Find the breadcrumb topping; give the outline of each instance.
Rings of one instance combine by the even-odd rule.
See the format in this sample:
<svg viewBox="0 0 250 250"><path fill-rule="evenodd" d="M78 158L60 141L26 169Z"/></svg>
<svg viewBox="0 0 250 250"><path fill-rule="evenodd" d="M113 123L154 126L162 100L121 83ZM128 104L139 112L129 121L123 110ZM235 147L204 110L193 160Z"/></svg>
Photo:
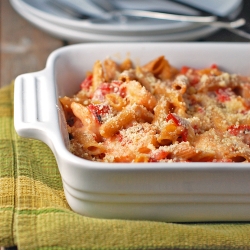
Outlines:
<svg viewBox="0 0 250 250"><path fill-rule="evenodd" d="M98 61L94 66L92 71L80 84L81 90L73 96L60 98L64 111L67 123L72 153L85 159L103 162L220 162L250 162L250 77L242 76L232 73L221 71L215 64L207 68L197 69L184 66L180 69L173 67L164 57L161 56L141 67L134 67L132 62L127 59L120 65L109 58L102 63Z"/></svg>

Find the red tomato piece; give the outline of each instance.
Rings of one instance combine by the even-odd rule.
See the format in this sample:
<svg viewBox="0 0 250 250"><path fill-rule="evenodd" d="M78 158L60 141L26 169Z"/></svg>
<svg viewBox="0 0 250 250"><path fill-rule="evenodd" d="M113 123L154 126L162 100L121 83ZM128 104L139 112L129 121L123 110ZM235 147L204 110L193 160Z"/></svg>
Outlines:
<svg viewBox="0 0 250 250"><path fill-rule="evenodd" d="M105 99L105 95L112 93L116 93L120 95L121 97L125 97L126 93L126 89L125 86L121 86L122 82L116 81L112 81L114 82L108 83L104 82L97 88L93 95L93 99L102 101L103 100Z"/></svg>
<svg viewBox="0 0 250 250"><path fill-rule="evenodd" d="M186 74L190 68L191 67L183 66L180 71L181 74Z"/></svg>
<svg viewBox="0 0 250 250"><path fill-rule="evenodd" d="M100 89L102 94L104 95L108 94L112 92L114 92L114 87L108 83L102 83L99 88Z"/></svg>
<svg viewBox="0 0 250 250"><path fill-rule="evenodd" d="M239 126L235 125L233 125L229 127L228 130L230 133L231 134L235 136L236 136L241 133L246 133L244 132L249 131L250 133L250 125L237 125Z"/></svg>
<svg viewBox="0 0 250 250"><path fill-rule="evenodd" d="M218 69L218 68L217 64L213 64L209 67L213 69Z"/></svg>
<svg viewBox="0 0 250 250"><path fill-rule="evenodd" d="M167 122L171 120L173 121L175 125L180 126L181 124L180 125L180 121L173 113L169 113L166 118L166 120Z"/></svg>
<svg viewBox="0 0 250 250"><path fill-rule="evenodd" d="M91 85L92 87L92 81L93 77L94 76L90 75L89 76L85 78L83 82L82 82L80 86L82 90L83 89L89 89L90 87Z"/></svg>
<svg viewBox="0 0 250 250"><path fill-rule="evenodd" d="M121 82L117 81L114 81L110 83L102 83L99 88L102 92L104 96L105 95L109 93L119 93Z"/></svg>
<svg viewBox="0 0 250 250"><path fill-rule="evenodd" d="M190 85L193 86L199 83L200 79L200 76L196 75L192 75L189 80L190 81Z"/></svg>
<svg viewBox="0 0 250 250"><path fill-rule="evenodd" d="M95 118L98 123L102 123L102 116L106 114L110 111L110 107L107 105L100 105L90 104L88 107L88 108L92 114L93 114Z"/></svg>
<svg viewBox="0 0 250 250"><path fill-rule="evenodd" d="M219 88L221 89L217 89L215 92L217 96L217 100L220 102L223 102L230 101L231 97L230 99L230 94L232 93L230 88Z"/></svg>
<svg viewBox="0 0 250 250"><path fill-rule="evenodd" d="M186 127L181 135L181 137L182 141L186 142L188 137L188 129L187 131Z"/></svg>

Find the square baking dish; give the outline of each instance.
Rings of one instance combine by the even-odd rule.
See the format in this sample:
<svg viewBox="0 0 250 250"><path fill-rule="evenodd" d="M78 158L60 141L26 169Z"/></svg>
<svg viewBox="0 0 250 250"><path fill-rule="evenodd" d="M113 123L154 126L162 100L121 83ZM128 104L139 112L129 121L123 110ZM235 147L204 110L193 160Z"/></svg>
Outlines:
<svg viewBox="0 0 250 250"><path fill-rule="evenodd" d="M203 68L215 63L224 71L245 75L250 75L250 43L107 43L97 44L80 44L63 47L55 51L49 56L45 69L41 71L18 76L15 81L14 106L14 123L17 133L21 136L41 140L49 146L55 156L62 179L66 198L72 210L82 215L101 218L166 221L167 222L229 221L250 221L250 164L236 163L114 163L104 163L89 161L75 156L68 150L69 142L65 119L58 98L66 95L71 96L79 90L79 85L96 60L105 60L108 56L119 63L129 56L135 64L141 65L161 55L165 56L172 65L179 68L184 65L199 68Z"/></svg>

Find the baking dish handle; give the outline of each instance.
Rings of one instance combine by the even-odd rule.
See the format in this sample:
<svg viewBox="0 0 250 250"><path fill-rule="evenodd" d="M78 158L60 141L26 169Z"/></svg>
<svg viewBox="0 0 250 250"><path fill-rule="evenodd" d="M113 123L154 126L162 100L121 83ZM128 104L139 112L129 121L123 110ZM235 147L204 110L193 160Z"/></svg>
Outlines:
<svg viewBox="0 0 250 250"><path fill-rule="evenodd" d="M31 73L21 75L16 78L14 88L14 124L16 132L21 136L40 140L44 142L50 146L55 138L58 138L60 129L58 124L58 102L56 96L56 92L55 87L52 82L48 80L48 72L45 70L37 72Z"/></svg>

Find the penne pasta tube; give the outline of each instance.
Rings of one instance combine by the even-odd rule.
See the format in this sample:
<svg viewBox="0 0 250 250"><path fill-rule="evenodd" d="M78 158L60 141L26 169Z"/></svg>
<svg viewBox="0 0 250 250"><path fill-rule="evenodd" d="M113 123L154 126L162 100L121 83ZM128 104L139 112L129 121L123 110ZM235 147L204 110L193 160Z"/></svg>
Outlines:
<svg viewBox="0 0 250 250"><path fill-rule="evenodd" d="M114 93L110 93L112 94L106 94L106 96L105 96L108 103L113 109L117 111L121 111L125 106L126 104L126 100L118 95Z"/></svg>
<svg viewBox="0 0 250 250"><path fill-rule="evenodd" d="M148 91L147 91L145 87L141 86L141 85L139 82L135 81L129 81L127 85L127 99L129 100L130 104L134 104L135 103L139 105L142 105L147 108L147 109L152 111L155 106L157 102L156 98Z"/></svg>
<svg viewBox="0 0 250 250"><path fill-rule="evenodd" d="M93 156L94 155L99 155L105 152L105 148L102 143L98 143L95 139L95 136L92 134L86 132L81 129L77 129L73 131L72 130L72 135L77 142L85 149L87 153Z"/></svg>
<svg viewBox="0 0 250 250"><path fill-rule="evenodd" d="M164 56L161 56L143 66L143 68L151 72L156 76L157 76L161 79L164 80L173 78L178 72L178 70L171 66Z"/></svg>
<svg viewBox="0 0 250 250"><path fill-rule="evenodd" d="M93 74L92 87L92 91L94 91L98 88L101 83L105 81L105 77L104 72L102 65L103 64L99 61L96 61L96 62L93 67Z"/></svg>
<svg viewBox="0 0 250 250"><path fill-rule="evenodd" d="M114 61L110 59L106 59L103 63L103 66L105 74L105 81L108 82L113 81L111 80L117 79L118 74L117 70L118 72L118 66Z"/></svg>
<svg viewBox="0 0 250 250"><path fill-rule="evenodd" d="M178 147L174 146L171 151L172 157L175 157L180 158L185 160L186 159L190 160L191 159L197 155L199 153L198 150L196 150L194 146L191 146L189 142L180 142L182 143L178 144Z"/></svg>
<svg viewBox="0 0 250 250"><path fill-rule="evenodd" d="M119 67L120 67L120 71L122 72L133 68L133 64L131 60L128 58L126 59L121 63Z"/></svg>
<svg viewBox="0 0 250 250"><path fill-rule="evenodd" d="M153 118L153 115L145 108L143 106L134 104L135 105L128 106L124 108L121 112L116 115L118 116L113 117L106 122L100 126L100 134L105 138L113 136L116 133L121 129L124 128L129 125L132 121L147 122L151 122Z"/></svg>

